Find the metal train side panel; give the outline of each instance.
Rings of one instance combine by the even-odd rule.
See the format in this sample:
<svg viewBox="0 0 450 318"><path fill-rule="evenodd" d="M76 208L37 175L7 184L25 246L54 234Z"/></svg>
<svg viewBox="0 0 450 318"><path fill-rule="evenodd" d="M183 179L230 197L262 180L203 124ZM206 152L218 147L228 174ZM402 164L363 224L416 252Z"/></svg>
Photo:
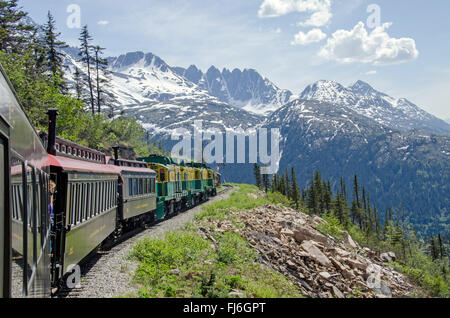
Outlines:
<svg viewBox="0 0 450 318"><path fill-rule="evenodd" d="M124 219L127 219L156 210L156 194L152 194L144 197L129 198L126 203L125 201L123 206L124 212Z"/></svg>
<svg viewBox="0 0 450 318"><path fill-rule="evenodd" d="M10 297L10 282L11 272L10 267L11 255L10 244L11 240L10 235L10 203L9 195L10 191L9 164L9 125L0 114L0 298L6 297Z"/></svg>
<svg viewBox="0 0 450 318"><path fill-rule="evenodd" d="M63 263L63 274L67 273L71 265L76 265L88 255L110 235L113 233L116 227L117 209L117 200L116 196L117 186L117 175L111 174L79 173L77 172L67 172L67 178L65 202L65 212L66 230L64 242ZM89 190L88 185L96 185ZM80 190L85 192L76 192L76 189Z"/></svg>
<svg viewBox="0 0 450 318"><path fill-rule="evenodd" d="M47 226L39 225L38 222L48 219L48 206L40 205L41 201L37 197L35 191L42 188L47 189L45 182L39 177L48 176L49 170L47 153L40 139L19 102L17 96L2 67L0 67L0 114L10 125L10 159L8 176L18 176L17 190L21 191L21 197L15 196L12 188L9 195L10 203L8 216L9 220L10 232L6 233L10 240L11 254L9 266L12 272L10 278L10 295L14 297L37 297L50 296L50 289L47 285L50 281L50 273L47 266L50 258L46 244L48 240L49 232ZM26 218L21 218L17 214L20 210L26 217L31 216L31 226L21 220ZM29 168L32 173L29 186L27 176ZM34 203L28 206L26 198L30 198ZM26 235L27 239L23 239Z"/></svg>
<svg viewBox="0 0 450 318"><path fill-rule="evenodd" d="M107 238L110 234L114 232L116 224L116 216L117 210L115 208L106 212L95 218L90 220L78 227L71 229L66 235L64 261L64 268L63 272L67 274L70 265L76 265Z"/></svg>

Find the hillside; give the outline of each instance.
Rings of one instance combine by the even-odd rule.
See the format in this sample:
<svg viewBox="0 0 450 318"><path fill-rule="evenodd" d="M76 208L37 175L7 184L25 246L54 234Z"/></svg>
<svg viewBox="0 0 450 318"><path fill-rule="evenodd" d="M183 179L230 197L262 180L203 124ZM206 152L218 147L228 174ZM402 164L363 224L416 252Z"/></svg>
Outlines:
<svg viewBox="0 0 450 318"><path fill-rule="evenodd" d="M393 207L400 211L409 211L402 217L415 225L422 232L448 231L448 208L450 204L448 195L450 180L450 139L445 136L439 136L423 131L413 131L403 132L391 129L361 115L352 109L322 102L297 100L286 105L271 115L265 124L268 128L281 127L281 133L284 138L280 148L283 153L280 164L281 168L293 165L301 183L305 182L314 170L319 170L326 179L330 178L334 187L339 181L340 176L347 176L347 182L351 185L351 178L355 173L367 187L377 205L384 208Z"/></svg>

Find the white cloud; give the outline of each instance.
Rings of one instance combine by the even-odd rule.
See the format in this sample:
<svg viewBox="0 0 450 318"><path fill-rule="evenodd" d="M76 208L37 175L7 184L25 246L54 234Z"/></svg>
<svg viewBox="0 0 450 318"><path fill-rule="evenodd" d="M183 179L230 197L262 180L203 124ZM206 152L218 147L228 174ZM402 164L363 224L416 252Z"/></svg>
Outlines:
<svg viewBox="0 0 450 318"><path fill-rule="evenodd" d="M377 71L375 70L371 70L373 71L369 71L364 74L366 75L376 75L377 73Z"/></svg>
<svg viewBox="0 0 450 318"><path fill-rule="evenodd" d="M326 34L319 29L315 28L306 33L300 31L300 32L296 34L294 39L291 43L291 45L305 45L322 41L324 39L327 37Z"/></svg>
<svg viewBox="0 0 450 318"><path fill-rule="evenodd" d="M307 26L320 27L324 26L329 23L332 17L332 16L331 12L327 11L320 11L311 15L311 16L307 21L299 23L298 25L301 26Z"/></svg>
<svg viewBox="0 0 450 318"><path fill-rule="evenodd" d="M311 17L305 22L300 24L303 26L311 26L320 27L326 25L330 20L332 16L331 11L331 0L264 0L260 7L257 15L261 18L265 18L276 17L295 12L303 12L312 13Z"/></svg>
<svg viewBox="0 0 450 318"><path fill-rule="evenodd" d="M369 34L366 29L363 22L359 22L351 31L343 30L338 30L327 40L327 44L320 50L319 55L330 60L334 60L345 63L355 62L368 63L379 65L398 64L416 59L419 53L416 47L414 39L408 38L392 39L386 31L393 23L386 23L376 28Z"/></svg>
<svg viewBox="0 0 450 318"><path fill-rule="evenodd" d="M105 20L100 20L102 21L98 21L97 24L100 25L108 25L109 23L109 21Z"/></svg>

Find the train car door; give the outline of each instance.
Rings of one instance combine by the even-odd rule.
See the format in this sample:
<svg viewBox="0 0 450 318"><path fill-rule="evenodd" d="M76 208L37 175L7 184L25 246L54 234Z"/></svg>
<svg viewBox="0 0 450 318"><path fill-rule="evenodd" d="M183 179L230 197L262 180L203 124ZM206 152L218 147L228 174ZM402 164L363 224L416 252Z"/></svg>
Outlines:
<svg viewBox="0 0 450 318"><path fill-rule="evenodd" d="M0 115L0 233L1 231L0 240L0 298L6 297L10 297L10 220L9 197L10 182L9 175L9 126L5 120Z"/></svg>

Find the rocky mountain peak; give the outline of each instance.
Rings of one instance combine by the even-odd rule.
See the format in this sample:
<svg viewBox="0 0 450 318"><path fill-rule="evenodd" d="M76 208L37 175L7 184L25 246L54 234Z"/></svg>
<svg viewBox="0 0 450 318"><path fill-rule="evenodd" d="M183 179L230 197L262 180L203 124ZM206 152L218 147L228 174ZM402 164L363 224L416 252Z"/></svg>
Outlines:
<svg viewBox="0 0 450 318"><path fill-rule="evenodd" d="M365 82L364 81L358 80L357 82L350 87L350 89L353 93L361 95L370 95L368 94L378 93L372 86Z"/></svg>

